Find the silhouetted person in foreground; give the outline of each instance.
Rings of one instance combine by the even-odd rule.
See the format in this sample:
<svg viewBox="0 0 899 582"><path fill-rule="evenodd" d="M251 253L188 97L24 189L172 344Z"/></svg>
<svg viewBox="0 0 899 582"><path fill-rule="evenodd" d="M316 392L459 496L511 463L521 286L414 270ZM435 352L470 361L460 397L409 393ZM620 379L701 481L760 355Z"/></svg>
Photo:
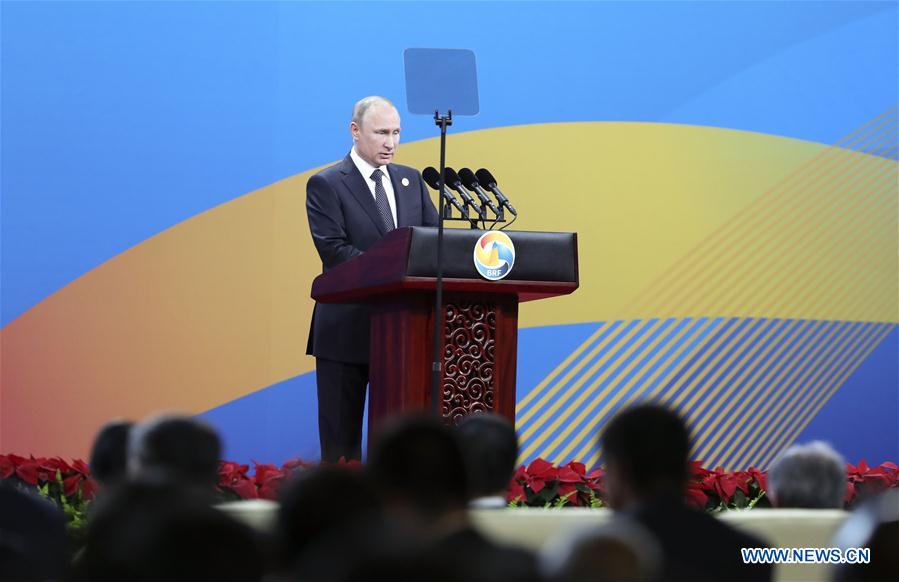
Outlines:
<svg viewBox="0 0 899 582"><path fill-rule="evenodd" d="M844 564L834 568L834 579L840 582L874 582L899 580L899 489L890 489L867 500L855 510L837 532L833 545L845 551L850 548L868 548L870 552L870 563Z"/></svg>
<svg viewBox="0 0 899 582"><path fill-rule="evenodd" d="M769 469L767 481L769 498L775 507L790 508L835 509L843 507L847 488L847 478L844 459L827 443L816 441L805 445L799 445L791 447L781 454Z"/></svg>
<svg viewBox="0 0 899 582"><path fill-rule="evenodd" d="M590 530L577 532L570 538L561 537L546 544L540 554L541 569L545 580L552 582L587 581L596 582L641 582L657 580L661 565L661 557L658 545L650 534L633 521L618 520Z"/></svg>
<svg viewBox="0 0 899 582"><path fill-rule="evenodd" d="M683 420L674 412L656 405L641 405L623 411L613 418L599 440L605 456L605 484L609 503L626 518L634 520L654 536L662 551L662 580L771 580L771 565L743 565L740 549L746 547L765 547L761 540L736 530L704 512L690 509L683 500L688 474L688 456L691 448L688 430Z"/></svg>
<svg viewBox="0 0 899 582"><path fill-rule="evenodd" d="M127 471L128 445L130 432L133 426L131 421L111 421L102 427L95 438L90 455L89 464L92 476L101 488L107 488L125 478Z"/></svg>
<svg viewBox="0 0 899 582"><path fill-rule="evenodd" d="M384 531L380 526L381 510L379 501L367 477L361 469L336 466L324 466L313 469L305 469L284 486L279 497L280 507L275 529L276 549L278 568L282 576L305 580L331 580L343 578L356 560L365 558L365 552L379 551L381 540L372 545L367 538L384 537Z"/></svg>
<svg viewBox="0 0 899 582"><path fill-rule="evenodd" d="M218 481L218 468L221 455L221 442L215 430L207 424L195 418L177 415L160 415L149 419L134 426L130 433L128 466L130 478L140 481L168 481L183 487L189 487L210 494Z"/></svg>
<svg viewBox="0 0 899 582"><path fill-rule="evenodd" d="M456 429L463 451L469 478L469 507L489 509L507 507L506 491L514 473L518 455L518 439L513 425L505 418L495 414L483 413L470 416L463 420Z"/></svg>
<svg viewBox="0 0 899 582"><path fill-rule="evenodd" d="M37 495L20 490L0 480L0 580L20 581L25 582L65 579L66 559L65 516L51 503Z"/></svg>
<svg viewBox="0 0 899 582"><path fill-rule="evenodd" d="M489 540L471 526L467 516L467 475L462 453L454 433L436 419L428 417L406 417L383 429L369 455L369 469L384 501L386 511L399 519L421 542L423 548L405 563L414 565L398 572L393 563L376 564L372 572L388 575L394 573L409 579L482 581L493 580L512 581L537 579L536 566L533 556L527 552L498 545Z"/></svg>
<svg viewBox="0 0 899 582"><path fill-rule="evenodd" d="M169 483L124 483L112 489L98 501L90 521L84 550L76 564L75 579L95 582L148 581L173 581L248 582L262 579L264 572L263 558L256 537L250 529L207 504L206 497L197 491L181 488Z"/></svg>

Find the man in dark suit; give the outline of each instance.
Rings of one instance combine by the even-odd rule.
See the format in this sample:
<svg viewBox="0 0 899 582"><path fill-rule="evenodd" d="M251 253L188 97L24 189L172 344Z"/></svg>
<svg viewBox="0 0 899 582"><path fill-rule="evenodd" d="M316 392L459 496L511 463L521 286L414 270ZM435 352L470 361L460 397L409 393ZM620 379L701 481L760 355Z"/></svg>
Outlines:
<svg viewBox="0 0 899 582"><path fill-rule="evenodd" d="M392 163L400 138L400 117L395 107L386 98L374 96L356 102L349 128L354 142L352 150L342 161L311 177L307 184L307 213L312 238L322 260L324 272L361 254L392 229L408 226L437 226L438 214L419 172L413 168ZM322 460L332 462L340 458L361 459L362 418L369 371L369 308L356 304L316 304L306 352L316 357L317 389Z"/></svg>
<svg viewBox="0 0 899 582"><path fill-rule="evenodd" d="M772 569L770 564L743 564L740 548L766 547L762 540L734 529L703 511L688 508L683 499L689 473L688 456L691 448L689 432L683 420L674 412L658 405L643 404L621 412L606 427L600 440L605 458L606 471L604 479L608 503L620 512L617 519L635 522L655 538L662 553L661 580L713 581L717 580L766 581L771 579Z"/></svg>

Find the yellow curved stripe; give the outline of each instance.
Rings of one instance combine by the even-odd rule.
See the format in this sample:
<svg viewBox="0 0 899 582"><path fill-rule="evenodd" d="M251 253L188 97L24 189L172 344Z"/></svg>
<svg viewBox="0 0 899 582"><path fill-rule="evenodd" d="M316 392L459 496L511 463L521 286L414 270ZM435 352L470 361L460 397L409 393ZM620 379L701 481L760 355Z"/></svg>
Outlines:
<svg viewBox="0 0 899 582"><path fill-rule="evenodd" d="M611 412L622 397L627 395L619 406L623 407L633 402L652 386L664 369L684 351L689 343L684 337L690 332L690 336L701 334L711 322L707 321L695 329L691 322L682 326L679 332L669 339L670 331L663 340L664 345L670 346L667 350L659 350L652 359L643 366L641 371L632 378L623 387L615 388L616 395L605 404L596 414L595 421L592 426L598 426ZM573 457L579 459L587 459L594 447L593 439L596 435L588 435L591 437ZM657 366L655 372L645 379L649 369ZM672 323L672 331L678 327Z"/></svg>
<svg viewBox="0 0 899 582"><path fill-rule="evenodd" d="M770 225L777 222L776 212L791 208L804 198L794 196L795 188L808 192L808 179L813 187L821 177L829 178L835 169L842 169L841 165L867 159L855 153L831 147L826 153L833 155L822 157L815 168L804 167L794 174L794 180L788 180L774 189L775 196L767 196L771 191L762 197L765 201L764 205L753 204L728 223L717 240L709 241L701 251L697 250L695 256L706 263L693 262L702 266L695 267L687 278L687 283L680 285L672 284L668 285L669 295L664 299L664 303L656 303L656 309L666 306L677 305L680 296L690 292L702 291L705 285L687 284L693 281L716 274L728 265L729 254L733 252L734 244L739 245L742 240L757 242L766 240ZM891 119L886 127L880 126L875 128L878 141L882 138L883 131L895 133L895 121ZM850 146L859 147L866 145L867 138L860 143L852 142ZM670 293L681 293L672 297ZM685 269L683 275L687 274Z"/></svg>
<svg viewBox="0 0 899 582"><path fill-rule="evenodd" d="M798 166L796 170L765 191L763 195L756 198L740 213L748 219L728 221L716 229L698 245L675 262L623 310L628 317L636 318L647 309L653 313L673 303L670 293L681 288L685 279L695 275L701 262L709 258L709 252L722 252L728 247L725 241L748 235L754 225L763 223L777 207L776 201L796 183L806 178L808 174L819 174L822 166L828 164L833 156L842 154L846 150L860 149L870 140L872 135L879 136L885 131L894 130L898 108L894 107L866 123L831 147L825 149Z"/></svg>
<svg viewBox="0 0 899 582"><path fill-rule="evenodd" d="M812 403L824 395L822 391L827 385L835 385L846 370L852 368L854 364L860 363L860 357L878 342L877 332L882 324L868 324L858 338L834 363L835 369L827 374L820 376L816 382L803 392L802 398L792 407L788 410L787 414L779 418L779 422L774 424L775 429L770 437L760 444L755 452L747 453L756 459L756 464L761 465L768 462L769 454L765 451L779 451L785 442L790 428Z"/></svg>
<svg viewBox="0 0 899 582"><path fill-rule="evenodd" d="M722 460L722 466L733 466L733 458L742 458L751 464L755 464L754 454L767 440L772 431L781 418L796 406L794 399L797 395L805 394L809 386L814 385L828 367L847 353L843 348L849 342L855 342L862 338L863 325L857 325L844 341L838 341L831 343L819 358L812 362L797 382L790 387L780 399L771 398L771 392L774 387L773 383L760 397L760 401L765 402L747 428L751 430L745 438L740 437L732 439L736 443L742 442L738 449L735 445ZM847 333L853 326L847 326ZM843 333L838 338L844 338Z"/></svg>
<svg viewBox="0 0 899 582"><path fill-rule="evenodd" d="M604 322L585 340L557 366L517 404L517 411L521 417L517 422L525 422L533 413L533 409L540 409L552 395L543 393L547 386L557 378L559 374L574 362L591 345L600 337L605 330L611 326L611 322ZM577 372L573 370L560 380L559 384L563 385L569 381L571 376ZM534 406L532 410L527 408L537 397L542 395L542 397ZM578 365L585 365L582 358ZM526 415L522 414L527 411Z"/></svg>
<svg viewBox="0 0 899 582"><path fill-rule="evenodd" d="M811 236L803 244L796 254L802 253L802 259L783 268L778 284L763 293L771 299L759 309L769 310L774 308L774 303L786 282L797 281L783 307L790 312L806 312L821 309L821 303L835 300L834 294L816 291L820 289L830 289L837 281L845 280L845 271L851 270L858 274L857 255L874 252L882 256L876 262L887 263L882 253L889 250L878 245L887 235L889 224L884 224L884 218L889 218L890 206L889 194L892 186L887 178L872 186L880 191L868 191L866 197L854 207L850 205L844 208L846 219L841 225L832 225L845 233L839 236L833 236L833 229L822 230L813 244ZM877 282L871 288L858 289L859 292L869 292L883 287L883 282ZM873 243L874 247L869 249L861 248L855 243L860 240ZM889 319L889 313L880 312L883 319ZM820 265L827 265L827 269L820 269ZM882 201L876 198L884 193ZM888 273L884 271L883 276L887 277Z"/></svg>
<svg viewBox="0 0 899 582"><path fill-rule="evenodd" d="M793 422L781 439L773 444L766 455L762 457L759 466L767 467L774 457L790 444L796 437L809 423L828 400L877 347L890 332L892 326L884 323L864 348L862 353L849 362L840 375L826 390L820 392L816 402L798 419Z"/></svg>
<svg viewBox="0 0 899 582"><path fill-rule="evenodd" d="M608 363L610 369L614 368L614 364L622 359L622 347L628 343L649 322L639 322L615 342L615 348L602 355L565 391L561 397L542 414L534 424L522 433L522 440L530 438L529 444L523 449L522 456L527 457L533 454L538 447L567 419L590 394L590 388L582 391L581 386L601 368ZM560 408L573 394L577 394L576 398L566 405L565 409ZM539 429L541 433L530 439L534 431ZM566 430L570 432L572 427L570 423Z"/></svg>
<svg viewBox="0 0 899 582"><path fill-rule="evenodd" d="M543 418L548 417L559 408L570 393L580 385L589 374L581 371L607 346L616 344L626 328L626 325L620 325L588 352L557 382L546 393L531 409L521 416L519 423L523 424L536 414L541 413ZM581 378L575 386L568 389L564 392L559 392L576 376ZM525 430L522 434L522 438L529 438L537 428ZM553 403L547 411L544 407L551 399Z"/></svg>
<svg viewBox="0 0 899 582"><path fill-rule="evenodd" d="M788 286L775 296L769 290L770 283L786 276L795 276L794 266L804 264L813 268L833 262L826 252L833 252L833 242L839 250L839 241L851 233L849 221L854 212L864 209L871 201L869 186L873 186L867 181L852 188L836 193L844 196L834 200L818 201L812 208L800 210L799 216L791 218L776 235L763 239L763 244L751 250L750 257L732 257L732 268L722 271L719 277L721 281L728 281L728 286L720 288L715 296L699 296L693 309L699 308L714 312L730 305L752 305L752 297L770 297L775 300L768 313L778 313L783 309L784 303L792 299L793 289ZM802 253L810 248L819 255L818 260L810 264ZM874 188L879 186L884 178L882 170L872 176ZM825 274L826 270L817 268L810 275ZM810 317L814 314L790 313L797 317ZM887 238L887 233L881 232L882 238ZM825 190L825 196L831 193Z"/></svg>
<svg viewBox="0 0 899 582"><path fill-rule="evenodd" d="M779 349L772 355L775 345L786 336L797 325L798 321L780 320L773 324L764 326L764 335L759 340L750 342L751 349L744 351L732 365L729 374L716 383L718 387L711 396L696 406L688 404L686 408L694 426L702 428L702 432L694 436L694 449L698 446L736 402L736 395L742 393L740 387L743 380L753 368L750 363L755 363L755 367L760 368L779 357L786 345L780 345ZM716 417L714 416L723 406L724 410Z"/></svg>
<svg viewBox="0 0 899 582"><path fill-rule="evenodd" d="M751 298L763 297L760 287L771 282L776 274L764 269L749 270L746 266L757 262L762 265L771 258L768 246L797 232L797 223L811 224L810 214L800 203L812 206L812 212L820 212L822 206L818 197L822 190L816 187L824 177L824 191L840 190L836 187L852 177L851 168L882 170L896 169L896 160L887 160L864 153L832 148L830 156L822 156L824 161L798 171L800 179L784 181L791 186L777 186L739 213L650 286L630 308L638 314L644 312L663 315L714 315L800 317L828 319L877 319L881 314L866 314L860 318L855 314L815 313L792 313L781 306L772 312L761 313L753 310ZM894 108L890 115L873 128L874 134L866 138L879 143L883 140L895 140L896 129ZM838 191L844 202L857 203L864 193L856 184L852 189ZM891 233L884 233L884 244L889 247L896 245ZM789 244L781 244L782 250L791 259L796 256ZM731 300L709 301L710 297L728 296ZM890 264L879 262L880 269L889 270ZM861 147L869 144L864 141L852 145ZM754 252L745 256L750 247ZM803 195L796 196L796 189Z"/></svg>
<svg viewBox="0 0 899 582"><path fill-rule="evenodd" d="M695 421L694 425L702 429L695 437L694 449L696 458L706 461L712 466L718 465L717 452L710 454L709 448L717 442L722 442L724 438L713 439L719 435L726 435L734 417L742 412L750 399L748 392L752 386L763 386L767 384L767 378L774 371L770 363L780 361L781 368L786 361L794 361L795 345L785 360L780 360L788 346L788 342L781 343L772 355L771 352L778 343L798 329L797 333L801 333L813 323L809 321L790 320L783 322L771 331L777 330L777 336L769 341L753 366L748 366L733 382L733 398L721 399L702 416ZM760 383L756 385L756 381L765 371L769 375ZM808 342L800 353L800 357L810 348ZM728 416L739 401L740 403L733 416ZM723 425L719 425L727 417L731 419ZM757 400L754 395L751 400Z"/></svg>
<svg viewBox="0 0 899 582"><path fill-rule="evenodd" d="M571 441L571 447L577 446L578 441L584 443L581 449L570 458L577 459L585 459L593 447L596 434L596 428L626 395L625 403L632 401L640 393L644 391L652 384L648 381L644 383L643 378L651 368L659 362L666 350L660 348L649 361L644 362L646 356L634 360L627 370L618 375L617 379L607 388L606 393L614 394L593 416L588 427L583 430L581 436ZM654 342L643 351L647 354L652 353L658 346L677 346L691 326L683 325L678 332L676 323L670 323L666 331L658 336ZM625 385L620 385L621 379L627 377L638 364L641 369ZM555 457L557 462L565 462L565 453L561 453ZM631 389L639 383L640 387L634 393L630 393ZM669 360L672 355L669 349L669 357L664 360ZM603 398L597 398L597 402L601 402ZM591 409L596 409L594 404Z"/></svg>
<svg viewBox="0 0 899 582"><path fill-rule="evenodd" d="M573 420L569 421L566 427L546 448L551 451L565 444L563 448L553 457L558 463L570 459L569 455L579 441L584 438L588 438L595 433L595 410L599 403L604 401L617 386L612 381L596 394L597 390L614 372L617 378L626 377L636 366L640 362L639 358L630 358L638 353L651 351L658 343L659 337L647 345L657 328L663 323L658 319L650 328L644 331L640 339L626 351L615 360L623 363L630 359L630 363L621 368L612 366L594 379L572 406L572 412L590 398L591 403L586 404ZM593 417L579 436L575 434L573 439L568 438L576 427L580 425L589 416ZM551 426L548 432L552 432L565 421L559 418Z"/></svg>
<svg viewBox="0 0 899 582"><path fill-rule="evenodd" d="M767 418L765 412L777 393L777 387L787 386L800 372L801 368L799 364L812 346L811 358L825 351L827 341L836 330L835 325L820 344L815 344L806 339L802 350L797 357L792 357L795 353L795 348L777 365L761 365L753 378L753 383L759 375L763 374L756 384L758 391L740 405L726 425L717 431L717 442L710 442L705 448L713 444L717 445L707 457L716 465L725 465L726 459L722 457L722 448L729 442L733 443L730 447L735 447L745 434L759 423L764 424ZM828 328L823 324L821 329L812 337L819 338L821 330ZM740 434L734 434L738 429Z"/></svg>
<svg viewBox="0 0 899 582"><path fill-rule="evenodd" d="M757 442L753 450L743 457L739 457L745 446L737 451L731 451L732 455L737 456L737 461L734 466L741 467L748 463L757 463L759 459L755 452L760 447L771 447L770 431L788 410L792 410L791 417L795 414L798 405L792 396L796 394L803 394L802 385L813 370L818 372L807 384L812 384L832 362L834 357L841 351L850 355L852 350L845 347L852 342L852 335L847 341L842 339L849 328L848 326L830 346L824 357L829 353L833 352L833 356L824 361L817 359L808 368L796 384L792 384L795 372L781 385L792 386L789 394L791 398L785 398L771 413L760 415L765 419L765 423L758 423L753 434L746 442ZM860 303L871 302L871 298L845 290L841 299L843 303L854 306ZM859 287L863 288L871 282L866 279L858 280ZM827 345L830 333L816 352ZM781 409L781 413L774 417L774 413ZM891 301L895 301L894 293ZM771 385L778 385L777 381ZM767 424L767 429L762 433ZM839 387L835 385L834 390Z"/></svg>
<svg viewBox="0 0 899 582"><path fill-rule="evenodd" d="M733 348L722 351L701 374L692 379L689 386L678 395L672 403L672 407L689 411L693 415L704 409L703 403L707 403L718 385L722 374L749 350L757 344L759 337L769 327L764 323L753 322L744 325L742 333L732 342ZM743 339L744 335L754 328L749 338ZM696 404L700 402L698 410Z"/></svg>

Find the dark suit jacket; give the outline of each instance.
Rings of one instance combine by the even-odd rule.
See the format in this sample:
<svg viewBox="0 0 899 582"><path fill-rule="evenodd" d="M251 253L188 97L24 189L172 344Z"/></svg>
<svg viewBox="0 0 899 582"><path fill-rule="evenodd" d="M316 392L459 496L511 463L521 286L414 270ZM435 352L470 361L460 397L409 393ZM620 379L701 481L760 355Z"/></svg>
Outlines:
<svg viewBox="0 0 899 582"><path fill-rule="evenodd" d="M654 500L624 513L649 531L659 544L663 555L662 581L751 581L766 582L772 579L772 566L768 564L743 564L740 549L746 547L768 547L764 541L734 528L704 512L688 508L677 498Z"/></svg>
<svg viewBox="0 0 899 582"><path fill-rule="evenodd" d="M67 579L65 519L64 514L48 501L38 496L36 492L32 495L0 480L0 580L35 581Z"/></svg>
<svg viewBox="0 0 899 582"><path fill-rule="evenodd" d="M322 260L324 272L364 252L386 234L369 187L348 154L343 160L311 177L307 184L307 215L313 241ZM355 304L316 304L307 346L307 354L335 361L367 364L369 355L369 310L367 306ZM414 226L437 226L438 215L420 173L414 168L390 163L387 168L395 194L397 221L397 227Z"/></svg>

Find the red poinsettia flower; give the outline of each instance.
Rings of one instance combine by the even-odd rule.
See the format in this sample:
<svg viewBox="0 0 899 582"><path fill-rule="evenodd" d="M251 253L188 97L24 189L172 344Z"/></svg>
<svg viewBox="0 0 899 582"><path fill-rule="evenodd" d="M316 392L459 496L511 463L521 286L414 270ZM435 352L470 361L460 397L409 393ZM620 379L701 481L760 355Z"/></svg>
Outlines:
<svg viewBox="0 0 899 582"><path fill-rule="evenodd" d="M582 479L586 478L586 467L583 463L575 461L571 461L565 466L570 469L580 476Z"/></svg>
<svg viewBox="0 0 899 582"><path fill-rule="evenodd" d="M19 478L26 483L37 486L40 478L40 472L38 463L33 461L26 461L21 463L17 466L15 471L18 478Z"/></svg>
<svg viewBox="0 0 899 582"><path fill-rule="evenodd" d="M23 460L21 464L17 467L17 471L24 467L27 474L30 479L34 479L38 482L56 481L57 464L53 460L44 458L36 458L32 456L28 459Z"/></svg>
<svg viewBox="0 0 899 582"><path fill-rule="evenodd" d="M519 466L516 470L511 481L521 483L523 484L527 478L527 469L523 466Z"/></svg>
<svg viewBox="0 0 899 582"><path fill-rule="evenodd" d="M84 479L83 475L77 473L68 477L63 480L63 494L68 497L75 495L77 493L80 484Z"/></svg>
<svg viewBox="0 0 899 582"><path fill-rule="evenodd" d="M703 467L702 461L690 461L688 464L688 473L691 479L694 479L700 481L707 476L711 472Z"/></svg>
<svg viewBox="0 0 899 582"><path fill-rule="evenodd" d="M286 473L271 464L259 464L257 463L255 467L255 482L259 489L258 494L260 498L273 500L277 498L277 490Z"/></svg>
<svg viewBox="0 0 899 582"><path fill-rule="evenodd" d="M767 491L767 472L761 471L754 467L750 467L746 472L750 478L752 480L756 483L759 489L763 491Z"/></svg>
<svg viewBox="0 0 899 582"><path fill-rule="evenodd" d="M289 460L283 463L280 469L285 472L291 472L302 469L312 466L315 466L315 463L306 462L301 460L293 459L295 460Z"/></svg>
<svg viewBox="0 0 899 582"><path fill-rule="evenodd" d="M749 488L751 483L753 479L751 475L746 471L734 471L733 474L737 489L741 491L745 495L749 496Z"/></svg>
<svg viewBox="0 0 899 582"><path fill-rule="evenodd" d="M41 459L41 468L54 474L57 470L64 475L74 472L74 468L64 461L60 456L48 459Z"/></svg>
<svg viewBox="0 0 899 582"><path fill-rule="evenodd" d="M549 462L539 458L532 461L525 471L525 483L534 493L538 493L544 489L546 482L556 480L559 471Z"/></svg>
<svg viewBox="0 0 899 582"><path fill-rule="evenodd" d="M698 509L704 509L708 500L708 496L703 491L700 485L691 482L688 486L685 492L685 500L687 504Z"/></svg>
<svg viewBox="0 0 899 582"><path fill-rule="evenodd" d="M864 459L855 466L847 463L847 474L848 484L846 498L848 504L861 494L866 496L880 492L890 487L893 478L892 469L884 463L879 466L873 467L868 466Z"/></svg>
<svg viewBox="0 0 899 582"><path fill-rule="evenodd" d="M91 478L88 478L83 481L81 488L82 498L86 500L93 500L97 492L98 486L95 480Z"/></svg>
<svg viewBox="0 0 899 582"><path fill-rule="evenodd" d="M13 464L16 467L27 460L29 460L24 458L18 455L12 454L7 455L8 458Z"/></svg>
<svg viewBox="0 0 899 582"><path fill-rule="evenodd" d="M713 479L714 489L718 496L725 504L730 503L737 488L737 480L733 474L725 472L723 469L719 468L706 478Z"/></svg>
<svg viewBox="0 0 899 582"><path fill-rule="evenodd" d="M557 492L560 498L566 498L566 504L577 506L581 505L581 501L579 498L577 487L571 483L560 483Z"/></svg>
<svg viewBox="0 0 899 582"><path fill-rule="evenodd" d="M514 479L507 488L506 499L507 502L514 502L512 501L523 502L526 500L526 496L523 485Z"/></svg>
<svg viewBox="0 0 899 582"><path fill-rule="evenodd" d="M854 499L857 493L855 485L853 482L849 481L847 484L846 492L844 496L844 504L849 505Z"/></svg>
<svg viewBox="0 0 899 582"><path fill-rule="evenodd" d="M278 479L283 477L284 473L272 464L262 464L254 462L255 466L255 483L260 486L273 479Z"/></svg>
<svg viewBox="0 0 899 582"><path fill-rule="evenodd" d="M11 477L15 472L16 466L12 458L8 455L0 455L0 479L5 479Z"/></svg>
<svg viewBox="0 0 899 582"><path fill-rule="evenodd" d="M561 483L565 483L569 484L574 483L579 483L583 482L583 473L579 474L569 466L567 465L559 468L557 475L557 480Z"/></svg>
<svg viewBox="0 0 899 582"><path fill-rule="evenodd" d="M888 483L888 487L899 487L899 467L897 464L890 462L883 462L880 466L883 471L884 478Z"/></svg>
<svg viewBox="0 0 899 582"><path fill-rule="evenodd" d="M857 465L854 465L847 463L846 468L848 478L851 482L856 483L864 481L871 470L863 458Z"/></svg>
<svg viewBox="0 0 899 582"><path fill-rule="evenodd" d="M220 462L218 472L221 485L227 485L242 479L247 478L247 473L249 469L249 465L244 465L232 462Z"/></svg>
<svg viewBox="0 0 899 582"><path fill-rule="evenodd" d="M242 499L257 499L258 495L257 488L254 482L248 478L243 478L228 486Z"/></svg>
<svg viewBox="0 0 899 582"><path fill-rule="evenodd" d="M78 472L87 477L91 477L91 471L89 466L81 459L77 459L72 462L72 466L73 470Z"/></svg>

